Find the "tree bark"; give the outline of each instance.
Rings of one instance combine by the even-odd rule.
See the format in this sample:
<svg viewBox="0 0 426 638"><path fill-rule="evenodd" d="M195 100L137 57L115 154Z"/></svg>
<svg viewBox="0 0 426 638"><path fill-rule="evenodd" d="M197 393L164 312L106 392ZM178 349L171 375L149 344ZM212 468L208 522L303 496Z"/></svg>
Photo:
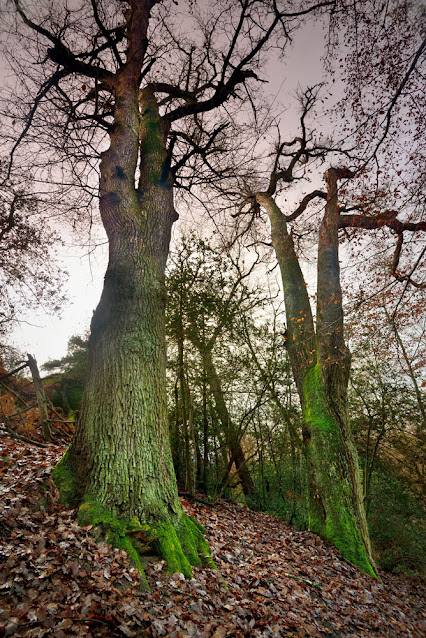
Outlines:
<svg viewBox="0 0 426 638"><path fill-rule="evenodd" d="M100 174L100 213L109 239L109 260L101 299L92 319L89 346L89 367L75 437L67 453L55 469L54 475L64 501L80 501L79 518L84 525L91 523L105 529L107 540L128 552L138 569L143 572L134 530L146 535L146 540L156 544L157 552L167 560L169 571L192 575L191 565L201 565L200 555L210 563L208 546L197 526L183 512L178 496L170 446L166 388L165 289L165 270L172 225L177 217L173 203L172 184L166 149L167 132L162 125L154 95L147 89L139 91L138 82L144 54L149 16L152 3L147 0L132 3L132 14L128 28L128 56L126 66L115 78L115 101L114 126L110 135L110 147L101 155ZM138 188L134 185L137 167L140 175Z"/></svg>
<svg viewBox="0 0 426 638"><path fill-rule="evenodd" d="M376 576L371 550L362 496L362 485L357 456L347 417L346 401L350 364L350 354L344 343L342 301L338 255L338 230L337 181L340 176L336 169L330 169L327 175L328 191L326 210L321 226L318 253L317 327L316 332L306 286L285 217L269 193L257 193L257 202L266 209L270 220L272 240L282 275L287 321L287 348L302 407L304 448L308 472L309 525L312 530L333 542L346 558L370 575Z"/></svg>
<svg viewBox="0 0 426 638"><path fill-rule="evenodd" d="M48 442L51 440L51 431L48 412L48 404L46 395L42 383L36 360L31 354L27 354L28 362L32 377L36 395L37 402L40 418L40 422L44 439Z"/></svg>

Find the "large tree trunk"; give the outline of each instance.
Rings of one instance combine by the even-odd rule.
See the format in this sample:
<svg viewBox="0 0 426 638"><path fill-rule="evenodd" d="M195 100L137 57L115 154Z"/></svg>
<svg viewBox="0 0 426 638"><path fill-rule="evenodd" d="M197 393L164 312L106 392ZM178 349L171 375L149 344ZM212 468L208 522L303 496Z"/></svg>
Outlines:
<svg viewBox="0 0 426 638"><path fill-rule="evenodd" d="M284 292L287 323L287 348L302 407L304 448L308 471L309 528L333 542L346 558L370 575L376 576L372 557L362 495L361 480L357 456L347 417L346 401L350 362L350 354L344 343L342 302L338 256L338 236L337 177L332 168L328 175L329 193L325 215L321 226L318 257L317 331L315 331L312 313L304 279L285 218L271 196L266 193L257 193L257 199L270 217L272 240L281 272Z"/></svg>
<svg viewBox="0 0 426 638"><path fill-rule="evenodd" d="M115 119L109 149L103 153L100 168L100 211L109 241L109 261L100 302L93 316L91 327L89 368L75 437L66 455L55 469L55 477L64 501L75 499L80 503L79 518L82 523L91 523L104 529L108 541L127 550L137 567L143 572L138 552L139 545L132 532L137 531L139 538L145 534L147 542L155 541L157 551L167 560L170 571L192 575L191 565L201 565L199 553L208 558L208 546L197 526L184 514L178 497L170 447L166 397L165 270L172 225L177 216L174 210L171 179L167 165L166 138L153 94L146 90L139 92L137 66L141 67L141 57L148 20L150 2L136 4L130 25L128 66L117 78L115 89ZM135 176L139 160L139 187L135 188Z"/></svg>

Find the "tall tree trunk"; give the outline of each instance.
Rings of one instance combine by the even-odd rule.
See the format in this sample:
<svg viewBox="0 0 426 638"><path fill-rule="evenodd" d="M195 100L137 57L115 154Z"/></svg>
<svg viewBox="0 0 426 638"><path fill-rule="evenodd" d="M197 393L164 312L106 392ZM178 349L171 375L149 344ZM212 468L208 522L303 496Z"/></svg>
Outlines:
<svg viewBox="0 0 426 638"><path fill-rule="evenodd" d="M188 418L189 404L187 407L187 399L189 401L189 397L185 374L184 364L183 341L183 335L181 331L177 336L178 344L178 355L179 377L181 400L181 406L182 424L184 444L185 468L185 487L192 495L193 491L191 460L188 425Z"/></svg>
<svg viewBox="0 0 426 638"><path fill-rule="evenodd" d="M100 169L100 212L109 240L109 260L101 299L91 322L89 369L74 441L53 474L65 501L76 499L80 502L79 518L82 523L90 523L104 528L108 541L127 550L138 569L143 572L138 551L138 543L131 532L137 530L156 543L158 552L166 559L170 571L191 575L191 565L201 565L200 552L208 561L208 546L196 525L184 514L178 497L170 447L166 394L165 271L172 225L177 216L174 209L171 180L166 150L166 132L162 127L155 97L147 89L139 92L137 68L141 69L151 2L135 2L128 30L128 62L122 73L116 76L114 124L109 149L102 154ZM139 161L139 187L135 188L135 177Z"/></svg>
<svg viewBox="0 0 426 638"><path fill-rule="evenodd" d="M221 422L226 441L227 446L234 461L243 489L244 495L251 497L255 496L256 489L247 466L245 455L238 434L229 414L224 398L220 380L215 367L210 349L201 347L200 342L193 342L199 349L210 388L215 400L216 409Z"/></svg>
<svg viewBox="0 0 426 638"><path fill-rule="evenodd" d="M203 365L202 394L203 427L203 446L202 477L202 481L203 489L207 492L208 487L207 485L208 481L209 457L209 438L208 425L207 402L207 394L206 373L204 363Z"/></svg>
<svg viewBox="0 0 426 638"><path fill-rule="evenodd" d="M362 485L357 456L347 417L346 401L350 364L350 354L344 343L342 303L338 254L338 226L337 181L341 175L335 168L327 172L328 194L326 209L320 232L318 259L317 330L315 334L313 318L306 286L292 240L288 232L286 219L269 193L257 193L257 200L266 210L270 218L272 240L282 275L287 321L287 348L302 407L304 448L308 471L309 522L310 529L332 541L346 558L370 575L376 576L370 545L362 494Z"/></svg>

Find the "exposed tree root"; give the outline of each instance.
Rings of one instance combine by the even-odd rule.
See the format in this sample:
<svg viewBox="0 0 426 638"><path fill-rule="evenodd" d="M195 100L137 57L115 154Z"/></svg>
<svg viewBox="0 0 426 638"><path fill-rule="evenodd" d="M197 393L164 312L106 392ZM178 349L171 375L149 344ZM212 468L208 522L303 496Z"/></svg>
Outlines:
<svg viewBox="0 0 426 638"><path fill-rule="evenodd" d="M91 501L85 501L78 510L78 519L81 526L92 525L100 532L100 537L113 546L126 551L134 565L142 575L141 587L148 591L149 586L144 573L141 557L143 553L153 553L160 556L166 561L169 573L181 573L187 578L191 578L193 574L193 567L198 567L204 564L216 568L211 558L208 544L204 538L202 526L183 512L177 524L167 521L161 521L151 524L143 524L135 517L129 520L117 518L107 509L97 502Z"/></svg>
<svg viewBox="0 0 426 638"><path fill-rule="evenodd" d="M137 518L123 519L117 517L103 505L95 500L85 497L78 510L78 519L81 526L93 525L101 538L115 547L125 550L134 565L142 575L141 587L149 591L149 586L145 576L141 559L142 554L150 553L158 555L166 561L170 573L180 572L187 578L192 578L193 568L205 565L215 568L215 564L211 558L209 546L204 537L205 529L196 521L183 512L177 522L168 519L144 523ZM59 490L61 504L69 506L81 500L77 484L68 462L68 451L54 468L52 476Z"/></svg>

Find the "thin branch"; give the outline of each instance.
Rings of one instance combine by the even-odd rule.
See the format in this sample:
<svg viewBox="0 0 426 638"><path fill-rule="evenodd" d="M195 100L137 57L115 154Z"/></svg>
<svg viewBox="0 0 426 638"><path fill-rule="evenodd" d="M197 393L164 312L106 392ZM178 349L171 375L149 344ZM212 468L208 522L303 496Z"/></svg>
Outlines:
<svg viewBox="0 0 426 638"><path fill-rule="evenodd" d="M318 197L325 200L327 199L327 194L323 191L319 190L315 190L304 197L295 211L291 215L285 216L286 222L290 222L293 221L301 215L305 210L308 204L314 199Z"/></svg>
<svg viewBox="0 0 426 638"><path fill-rule="evenodd" d="M97 4L97 0L91 0L91 3L93 11L94 19L106 41L107 45L109 45L117 62L119 67L123 66L123 62L117 48L116 43L111 37L100 18Z"/></svg>
<svg viewBox="0 0 426 638"><path fill-rule="evenodd" d="M48 93L52 87L57 86L60 79L66 75L65 70L57 70L41 87L34 101L34 103L27 118L27 121L25 126L11 150L10 155L9 162L5 177L0 186L4 186L10 176L13 164L14 154L16 150L24 138L31 127L35 114L39 105L42 100Z"/></svg>
<svg viewBox="0 0 426 638"><path fill-rule="evenodd" d="M387 136L390 127L392 111L401 95L403 90L416 67L417 63L422 55L426 48L426 37L422 42L413 59L411 64L397 90L388 108L385 119L385 128L381 137L377 143L372 153L365 163L366 164L375 156L379 148Z"/></svg>

